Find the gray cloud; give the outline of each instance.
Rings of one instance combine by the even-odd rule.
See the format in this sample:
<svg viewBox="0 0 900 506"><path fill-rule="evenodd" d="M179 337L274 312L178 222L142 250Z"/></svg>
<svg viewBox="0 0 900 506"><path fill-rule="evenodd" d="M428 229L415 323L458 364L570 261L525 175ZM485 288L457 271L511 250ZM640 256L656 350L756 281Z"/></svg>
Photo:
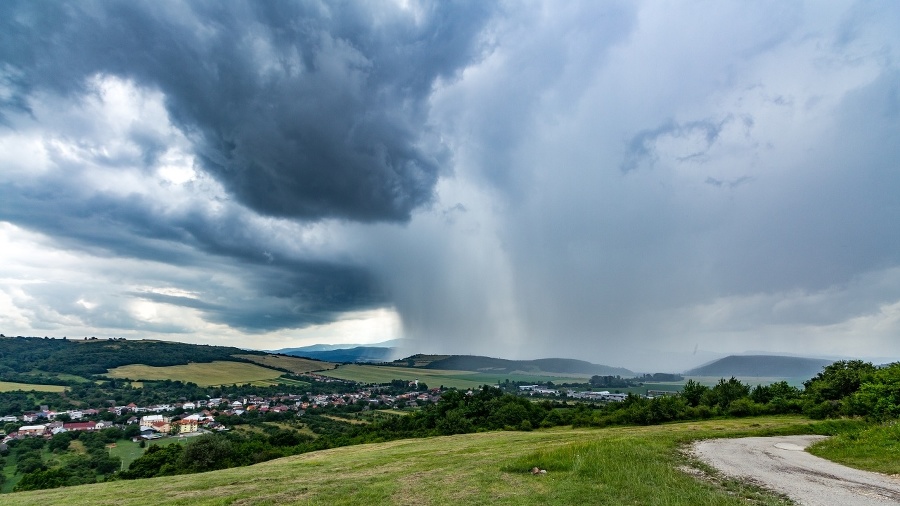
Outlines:
<svg viewBox="0 0 900 506"><path fill-rule="evenodd" d="M11 91L6 106L26 110L28 95L44 88L67 94L87 93L85 78L98 73L118 75L163 92L171 118L189 135L206 168L246 205L264 214L312 219L334 217L365 221L408 219L412 210L431 201L433 188L448 155L427 125L427 99L436 79L451 79L481 53L480 33L491 7L483 2L419 4L417 17L390 4L328 3L173 3L103 2L68 4L11 1L3 5L0 47L4 83ZM156 146L146 145L149 154Z"/></svg>
<svg viewBox="0 0 900 506"><path fill-rule="evenodd" d="M17 157L0 152L0 219L45 235L39 240L76 256L98 280L69 279L55 268L59 283L28 284L35 269L0 268L22 291L0 287L0 304L14 320L67 329L75 319L100 328L157 329L188 334L204 324L254 336L338 320L350 312L395 309L417 352L440 351L527 357L570 356L640 368L676 369L716 353L757 350L859 354L868 348L899 356L900 296L895 282L899 266L900 121L897 7L890 3L807 5L787 1L764 4L554 3L412 3L410 11L392 4L114 3L0 4L0 106L4 123L0 143ZM168 166L192 174L187 182L164 177ZM23 235L0 222L0 239ZM177 319L196 314L201 322Z"/></svg>

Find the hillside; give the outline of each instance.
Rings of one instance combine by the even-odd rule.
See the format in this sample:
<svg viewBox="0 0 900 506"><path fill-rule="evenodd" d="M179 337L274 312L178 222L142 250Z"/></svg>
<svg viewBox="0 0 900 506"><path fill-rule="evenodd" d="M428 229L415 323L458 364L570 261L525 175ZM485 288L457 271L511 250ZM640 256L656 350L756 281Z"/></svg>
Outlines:
<svg viewBox="0 0 900 506"><path fill-rule="evenodd" d="M685 372L686 376L737 377L748 377L803 378L810 378L821 372L823 367L832 363L831 360L784 356L760 355L752 355L742 356L732 355Z"/></svg>
<svg viewBox="0 0 900 506"><path fill-rule="evenodd" d="M0 337L0 368L22 373L28 373L35 370L50 373L61 373L81 376L106 373L109 369L131 364L141 364L157 367L184 365L192 362L209 363L215 361L226 360L246 362L248 360L233 358L237 354L263 355L262 352L249 351L231 347L213 346L149 340L99 339L54 339L31 337Z"/></svg>
<svg viewBox="0 0 900 506"><path fill-rule="evenodd" d="M340 504L345 505L400 504L435 505L448 504L567 505L596 504L740 505L753 504L784 504L756 489L732 485L731 490L711 479L700 479L678 469L686 464L678 449L688 440L739 435L771 435L775 433L805 433L811 431L808 420L798 417L770 417L669 424L664 426L592 429L565 428L530 432L492 432L377 443L320 451L244 467L197 474L128 481L120 481L3 495L4 506L91 504L101 506L124 506L154 504L233 505L268 504ZM535 465L549 472L544 476L533 476L529 471Z"/></svg>
<svg viewBox="0 0 900 506"><path fill-rule="evenodd" d="M481 356L463 355L415 355L395 361L395 364L430 369L455 370L501 373L523 372L530 373L546 373L570 375L607 375L634 376L633 372L624 368L601 365L579 360L571 359L554 358L531 360L511 360Z"/></svg>
<svg viewBox="0 0 900 506"><path fill-rule="evenodd" d="M358 346L353 348L345 349L322 350L286 349L278 352L280 353L293 356L328 362L350 363L357 362L369 363L390 361L393 356L394 348L382 347Z"/></svg>
<svg viewBox="0 0 900 506"><path fill-rule="evenodd" d="M334 368L333 363L235 348L149 340L101 339L74 340L27 337L2 337L0 341L0 381L6 381L1 390L13 390L17 381L24 384L20 390L42 389L40 385L64 385L101 376L136 381L153 381L170 380L196 383L202 386L252 383L257 385L274 384L287 380L280 377L285 373L297 374Z"/></svg>

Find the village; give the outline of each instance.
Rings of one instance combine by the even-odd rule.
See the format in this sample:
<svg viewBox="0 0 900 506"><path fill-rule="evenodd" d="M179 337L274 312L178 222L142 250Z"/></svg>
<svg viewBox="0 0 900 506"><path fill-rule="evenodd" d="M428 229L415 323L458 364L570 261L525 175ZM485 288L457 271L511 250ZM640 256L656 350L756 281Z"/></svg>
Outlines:
<svg viewBox="0 0 900 506"><path fill-rule="evenodd" d="M365 388L353 393L309 394L281 394L267 397L251 395L237 399L213 398L192 401L186 400L149 406L129 405L56 411L42 405L39 410L26 412L21 415L9 414L0 416L0 422L7 424L24 424L4 435L2 442L32 437L49 438L59 433L71 431L95 431L116 427L124 429L134 441L159 439L166 437L185 437L213 431L227 430L226 426L216 421L216 417L241 416L251 411L261 414L294 412L301 417L308 411L328 407L361 406L363 410L415 408L430 403L437 403L441 396L441 388L435 388L425 391L414 390L396 395L378 393L378 388ZM410 381L409 387L418 388L418 381Z"/></svg>

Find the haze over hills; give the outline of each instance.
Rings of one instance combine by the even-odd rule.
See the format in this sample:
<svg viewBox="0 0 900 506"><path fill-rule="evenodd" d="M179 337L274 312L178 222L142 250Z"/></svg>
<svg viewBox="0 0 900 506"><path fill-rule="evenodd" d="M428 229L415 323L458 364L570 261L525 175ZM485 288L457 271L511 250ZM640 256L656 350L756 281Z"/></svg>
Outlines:
<svg viewBox="0 0 900 506"><path fill-rule="evenodd" d="M331 362L346 362L377 363L390 361L395 355L395 349L388 347L359 346L351 348L343 348L327 350L318 350L288 349L273 351L276 353L298 357L307 358Z"/></svg>
<svg viewBox="0 0 900 506"><path fill-rule="evenodd" d="M732 355L684 372L688 376L709 376L728 377L733 376L810 378L821 372L822 368L834 362L834 360L788 356L766 355Z"/></svg>
<svg viewBox="0 0 900 506"><path fill-rule="evenodd" d="M399 364L430 369L460 370L486 372L510 373L515 371L530 372L542 372L564 374L635 376L634 372L624 368L597 364L575 359L553 358L530 360L511 360L481 356L465 355L424 355L420 354L394 361Z"/></svg>

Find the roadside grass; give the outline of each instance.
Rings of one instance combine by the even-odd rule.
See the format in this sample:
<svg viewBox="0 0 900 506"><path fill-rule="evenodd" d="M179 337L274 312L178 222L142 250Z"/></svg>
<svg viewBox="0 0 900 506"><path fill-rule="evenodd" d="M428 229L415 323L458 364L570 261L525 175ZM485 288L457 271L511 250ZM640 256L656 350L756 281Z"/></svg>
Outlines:
<svg viewBox="0 0 900 506"><path fill-rule="evenodd" d="M286 504L335 505L406 504L527 505L637 504L656 505L766 505L785 504L783 498L760 490L730 486L713 479L700 479L681 469L692 464L681 450L692 441L706 438L778 435L822 432L818 425L798 416L784 416L677 423L659 426L592 429L558 428L528 432L494 432L405 440L339 448L279 459L251 466L199 474L130 481L115 481L70 488L18 493L3 496L3 503L10 506L71 504L74 497L96 505L172 504L177 505L265 505ZM547 475L532 476L529 470L536 465L549 471Z"/></svg>
<svg viewBox="0 0 900 506"><path fill-rule="evenodd" d="M316 371L328 370L335 368L337 364L329 362L318 361L299 357L294 357L278 355L247 355L233 355L234 357L249 360L265 367L275 367L288 370L295 374L301 374Z"/></svg>
<svg viewBox="0 0 900 506"><path fill-rule="evenodd" d="M854 468L888 474L900 474L900 424L895 421L886 424L864 427L861 422L857 427L849 427L830 438L811 445L807 450L812 454Z"/></svg>
<svg viewBox="0 0 900 506"><path fill-rule="evenodd" d="M200 386L206 386L242 384L263 380L270 380L282 376L282 372L257 365L240 362L220 361L215 361L210 363L194 363L164 367L157 367L140 364L132 364L109 370L106 376L111 378L149 381L158 380L169 380L195 383Z"/></svg>
<svg viewBox="0 0 900 506"><path fill-rule="evenodd" d="M33 384L10 382L0 381L0 392L21 391L59 392L62 392L66 390L66 386L54 385Z"/></svg>
<svg viewBox="0 0 900 506"><path fill-rule="evenodd" d="M400 380L411 381L417 379L431 387L443 386L462 389L477 388L483 385L495 385L508 379L512 381L541 382L551 381L560 383L565 382L576 382L577 378L548 375L517 373L504 374L454 370L422 369L404 367L351 364L340 366L332 370L319 372L320 375L365 383L388 383L394 380Z"/></svg>

